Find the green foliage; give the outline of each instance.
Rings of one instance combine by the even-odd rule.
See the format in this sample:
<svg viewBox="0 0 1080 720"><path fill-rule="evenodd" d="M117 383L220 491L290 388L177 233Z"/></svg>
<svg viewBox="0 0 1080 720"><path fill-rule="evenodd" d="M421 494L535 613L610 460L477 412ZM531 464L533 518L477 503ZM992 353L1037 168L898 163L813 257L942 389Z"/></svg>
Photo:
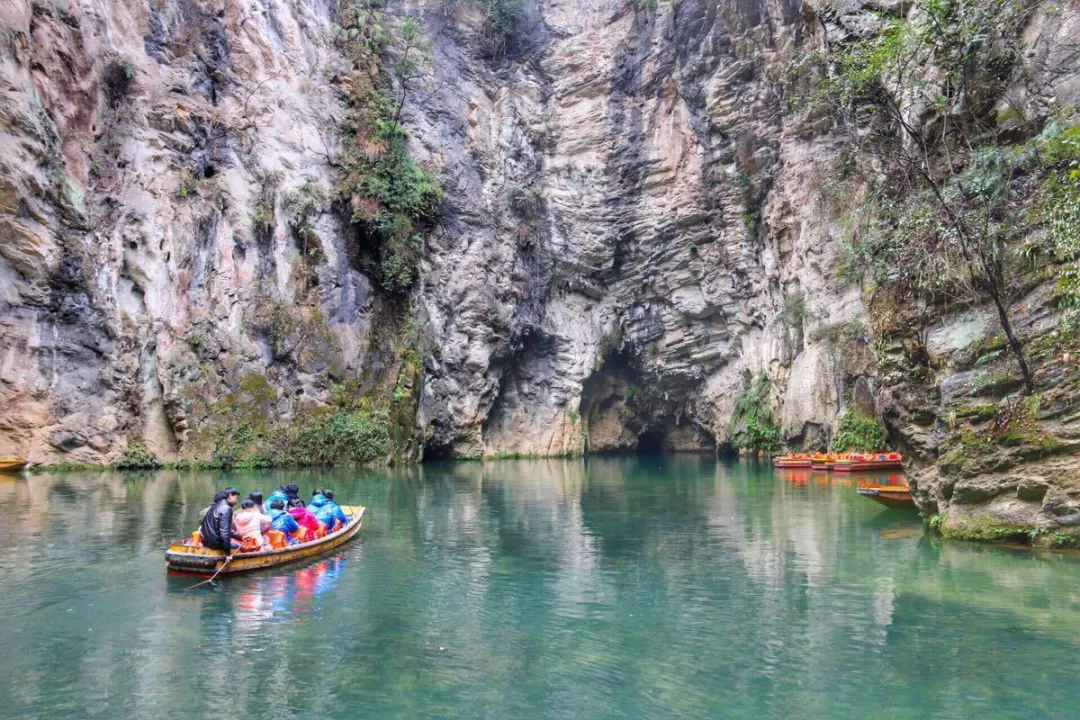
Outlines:
<svg viewBox="0 0 1080 720"><path fill-rule="evenodd" d="M486 19L485 30L489 36L499 40L503 44L512 36L523 17L524 0L476 0L476 3L484 13Z"/></svg>
<svg viewBox="0 0 1080 720"><path fill-rule="evenodd" d="M379 279L382 286L391 293L405 293L416 279L422 242L422 236L413 234L406 237L392 236L384 242L380 251Z"/></svg>
<svg viewBox="0 0 1080 720"><path fill-rule="evenodd" d="M769 388L769 379L762 373L758 378L748 383L736 402L729 426L729 436L732 446L742 451L751 452L771 452L779 449L782 443L780 431L775 422L768 404Z"/></svg>
<svg viewBox="0 0 1080 720"><path fill-rule="evenodd" d="M312 412L289 428L281 455L284 465L325 466L345 462L369 463L385 458L392 450L385 417L378 417L364 411L349 412L333 411L329 412L317 411Z"/></svg>
<svg viewBox="0 0 1080 720"><path fill-rule="evenodd" d="M837 343L843 341L848 341L867 337L869 330L860 320L850 320L843 322L819 325L812 330L808 336L811 341L818 342Z"/></svg>
<svg viewBox="0 0 1080 720"><path fill-rule="evenodd" d="M443 191L435 178L415 163L408 150L407 135L397 118L410 82L421 76L426 53L421 24L416 18L406 17L399 27L399 36L406 48L391 70L401 89L399 98L392 94L392 81L380 65L380 54L386 42L377 3L346 7L342 15L342 31L337 35L354 67L346 87L347 109L343 129L343 148L339 160L338 195L352 207L351 218L372 246L378 248L380 284L390 293L405 293L415 279L419 256L417 239L424 227L434 221L442 201Z"/></svg>
<svg viewBox="0 0 1080 720"><path fill-rule="evenodd" d="M880 423L874 418L849 409L844 415L839 424L836 438L833 444L833 451L838 452L875 452L889 449L885 432Z"/></svg>
<svg viewBox="0 0 1080 720"><path fill-rule="evenodd" d="M141 439L135 438L129 438L124 454L120 461L115 466L120 469L155 469L161 467L161 462L150 452Z"/></svg>
<svg viewBox="0 0 1080 720"><path fill-rule="evenodd" d="M800 291L796 291L783 296L783 308L779 316L780 320L786 325L794 330L801 331L806 319L806 297L804 292Z"/></svg>
<svg viewBox="0 0 1080 720"><path fill-rule="evenodd" d="M321 310L318 306L310 307L300 307L284 301L265 301L260 307L255 318L256 325L265 335L276 358L295 356L300 362L338 349L335 337L327 325Z"/></svg>

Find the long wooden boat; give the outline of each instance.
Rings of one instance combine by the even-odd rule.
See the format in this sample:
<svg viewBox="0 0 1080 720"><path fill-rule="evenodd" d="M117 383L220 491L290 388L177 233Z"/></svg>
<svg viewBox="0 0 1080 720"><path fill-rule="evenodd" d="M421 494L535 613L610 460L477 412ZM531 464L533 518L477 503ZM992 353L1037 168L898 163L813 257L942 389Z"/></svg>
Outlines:
<svg viewBox="0 0 1080 720"><path fill-rule="evenodd" d="M857 491L859 495L869 498L887 507L898 509L913 509L917 507L908 487L904 486L875 485L859 487Z"/></svg>
<svg viewBox="0 0 1080 720"><path fill-rule="evenodd" d="M235 553L231 562L222 569L225 559L224 551L187 545L184 541L174 541L166 553L166 567L169 572L211 574L221 569L221 575L240 573L263 569L314 557L330 551L346 543L360 531L366 508L360 506L342 506L342 510L351 519L337 531L323 538L284 548L245 553Z"/></svg>
<svg viewBox="0 0 1080 720"><path fill-rule="evenodd" d="M0 457L0 472L16 473L26 467L28 463L27 458L17 457Z"/></svg>
<svg viewBox="0 0 1080 720"><path fill-rule="evenodd" d="M837 460L846 458L846 455L831 453L814 453L811 457L811 461L812 469L817 470L833 470Z"/></svg>
<svg viewBox="0 0 1080 720"><path fill-rule="evenodd" d="M773 459L773 464L775 468L810 468L812 465L810 455L803 455L791 455L775 456Z"/></svg>
<svg viewBox="0 0 1080 720"><path fill-rule="evenodd" d="M902 457L899 453L893 452L889 453L861 454L853 454L846 458L836 460L833 467L834 471L838 473L861 472L891 469L899 469L903 468Z"/></svg>

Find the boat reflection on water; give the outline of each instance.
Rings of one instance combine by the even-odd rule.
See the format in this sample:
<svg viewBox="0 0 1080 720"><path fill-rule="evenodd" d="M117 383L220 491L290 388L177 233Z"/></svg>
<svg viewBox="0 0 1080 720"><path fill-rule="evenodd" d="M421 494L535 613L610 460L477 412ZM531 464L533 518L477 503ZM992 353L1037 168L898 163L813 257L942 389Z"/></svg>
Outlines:
<svg viewBox="0 0 1080 720"><path fill-rule="evenodd" d="M241 649L255 649L262 646L265 634L272 626L289 622L299 616L320 611L322 597L338 585L345 570L348 556L344 553L326 557L303 567L225 579L199 589L191 590L192 581L190 577L168 578L168 591L197 604L202 615L219 618L214 627L205 629L209 634L218 634L221 617L227 617L231 635Z"/></svg>
<svg viewBox="0 0 1080 720"><path fill-rule="evenodd" d="M877 486L888 486L907 487L907 482L904 473L900 471L854 473L838 475L833 474L815 473L810 469L802 469L778 468L774 470L777 477L792 485L799 486L806 486L812 479L817 485L833 484L844 486L854 485L858 487Z"/></svg>
<svg viewBox="0 0 1080 720"><path fill-rule="evenodd" d="M808 468L804 469L800 468L793 469L789 468L777 468L774 472L781 478L793 485L800 486L804 486L808 484L812 476L812 470Z"/></svg>
<svg viewBox="0 0 1080 720"><path fill-rule="evenodd" d="M906 487L907 483L904 474L900 472L882 473L870 473L860 474L853 477L858 487L877 486L887 486Z"/></svg>
<svg viewBox="0 0 1080 720"><path fill-rule="evenodd" d="M248 578L240 588L235 601L237 615L246 615L245 620L258 623L264 615L273 615L310 612L317 599L339 582L346 564L346 556L342 554L322 559L312 564L281 575Z"/></svg>

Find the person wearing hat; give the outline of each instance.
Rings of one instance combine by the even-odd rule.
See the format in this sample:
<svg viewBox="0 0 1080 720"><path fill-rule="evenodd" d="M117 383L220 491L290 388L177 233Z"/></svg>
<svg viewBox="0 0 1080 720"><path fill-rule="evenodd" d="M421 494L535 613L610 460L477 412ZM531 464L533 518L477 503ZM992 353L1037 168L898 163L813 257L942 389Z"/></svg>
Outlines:
<svg viewBox="0 0 1080 720"><path fill-rule="evenodd" d="M239 491L229 486L215 495L214 502L210 509L202 519L200 526L201 543L207 548L223 550L227 555L231 555L232 551L240 547L239 540L243 539L233 528L233 508L239 500Z"/></svg>

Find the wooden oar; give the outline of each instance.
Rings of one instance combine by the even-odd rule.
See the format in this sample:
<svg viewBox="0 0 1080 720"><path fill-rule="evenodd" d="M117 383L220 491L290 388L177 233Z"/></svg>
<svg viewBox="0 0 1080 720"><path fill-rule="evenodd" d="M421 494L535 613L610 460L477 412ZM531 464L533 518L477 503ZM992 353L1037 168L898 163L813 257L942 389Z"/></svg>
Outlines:
<svg viewBox="0 0 1080 720"><path fill-rule="evenodd" d="M235 553L228 555L225 561L222 565L214 574L210 579L203 581L192 586L188 589L190 590L208 583L212 583L221 572L231 561L235 555Z"/></svg>

